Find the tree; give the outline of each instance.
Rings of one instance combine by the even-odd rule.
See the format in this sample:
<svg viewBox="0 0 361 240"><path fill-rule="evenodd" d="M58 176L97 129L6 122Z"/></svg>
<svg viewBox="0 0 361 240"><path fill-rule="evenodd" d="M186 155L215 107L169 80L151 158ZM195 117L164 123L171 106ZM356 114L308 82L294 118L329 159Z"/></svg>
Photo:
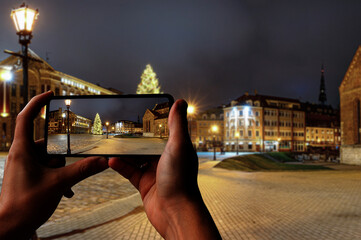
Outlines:
<svg viewBox="0 0 361 240"><path fill-rule="evenodd" d="M146 68L141 76L141 82L138 86L136 93L139 94L157 94L162 93L160 90L160 86L158 80L156 76L156 74L153 70L150 64L149 64L145 66L147 67Z"/></svg>
<svg viewBox="0 0 361 240"><path fill-rule="evenodd" d="M94 120L93 129L93 134L98 135L102 135L103 133L102 125L100 117L98 113L97 113Z"/></svg>

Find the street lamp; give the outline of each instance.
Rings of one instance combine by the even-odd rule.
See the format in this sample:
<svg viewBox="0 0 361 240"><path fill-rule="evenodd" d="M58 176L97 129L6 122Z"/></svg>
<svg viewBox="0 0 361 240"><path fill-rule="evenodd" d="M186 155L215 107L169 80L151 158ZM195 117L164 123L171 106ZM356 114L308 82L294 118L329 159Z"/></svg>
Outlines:
<svg viewBox="0 0 361 240"><path fill-rule="evenodd" d="M159 128L160 138L162 138L162 134L161 136L162 131L161 133L162 124L159 124Z"/></svg>
<svg viewBox="0 0 361 240"><path fill-rule="evenodd" d="M240 136L238 132L235 133L236 143L236 153L237 151L236 155L238 155L239 151L239 147L238 143L239 137Z"/></svg>
<svg viewBox="0 0 361 240"><path fill-rule="evenodd" d="M12 10L11 14L11 18L12 18L16 28L17 34L19 37L19 42L22 46L22 58L23 76L24 106L28 101L28 45L30 44L32 37L32 32L34 23L37 18L39 13L38 10L29 9L28 6L23 3L19 8Z"/></svg>
<svg viewBox="0 0 361 240"><path fill-rule="evenodd" d="M106 127L106 137L108 140L108 130L109 122L107 122L105 123Z"/></svg>
<svg viewBox="0 0 361 240"><path fill-rule="evenodd" d="M187 109L187 112L189 116L189 133L191 141L192 141L192 116L195 111L195 107L193 105L189 105Z"/></svg>
<svg viewBox="0 0 361 240"><path fill-rule="evenodd" d="M218 127L217 125L213 125L211 129L211 130L213 134L213 141L214 155L213 160L216 160L216 154L215 139L215 135L218 131Z"/></svg>
<svg viewBox="0 0 361 240"><path fill-rule="evenodd" d="M71 101L72 100L69 99L65 100L65 104L67 108L67 147L68 145L67 150L67 154L71 154L70 145L70 123L69 112Z"/></svg>
<svg viewBox="0 0 361 240"><path fill-rule="evenodd" d="M2 110L0 115L2 116L0 117L8 117L9 115L9 110L7 106L7 103L6 98L7 100L6 83L12 80L12 74L10 70L3 68L5 69L0 69L0 79L3 83L3 106L1 106Z"/></svg>

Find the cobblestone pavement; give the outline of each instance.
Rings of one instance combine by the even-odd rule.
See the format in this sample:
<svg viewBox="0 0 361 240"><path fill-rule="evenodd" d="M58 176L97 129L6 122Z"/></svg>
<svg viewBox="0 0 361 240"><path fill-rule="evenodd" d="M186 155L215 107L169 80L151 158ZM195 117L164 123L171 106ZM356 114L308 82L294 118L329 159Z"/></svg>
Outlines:
<svg viewBox="0 0 361 240"><path fill-rule="evenodd" d="M353 167L335 171L293 172L263 172L249 173L212 168L218 162L201 160L199 175L199 185L205 201L224 239L361 239L361 170L349 170ZM79 211L62 219L43 225L38 231L38 235L43 239L161 239L161 237L149 223L142 207L139 195L135 194L129 197L105 202L97 205L86 211Z"/></svg>
<svg viewBox="0 0 361 240"><path fill-rule="evenodd" d="M106 138L106 135L81 134L70 134L70 148L72 153L75 154L80 150L84 149L84 148L93 146L103 139ZM67 150L67 134L52 134L48 136L48 142L47 149L48 153L55 154L66 154Z"/></svg>
<svg viewBox="0 0 361 240"><path fill-rule="evenodd" d="M110 137L112 138L102 140L94 147L86 151L78 152L84 154L105 154L103 153L112 154L136 154L140 153L145 154L162 154L162 153L167 142L167 139L163 138L162 139L158 138L148 138L144 137L136 138L120 138Z"/></svg>
<svg viewBox="0 0 361 240"><path fill-rule="evenodd" d="M116 138L109 135L109 139L106 139L106 135L78 134L71 134L70 139L71 146L70 147L72 154L137 154L140 152L143 154L161 154L163 151L166 144L167 140L166 138L149 138L145 137L133 138ZM48 145L47 149L48 153L57 154L65 154L67 151L67 134L54 134L48 136Z"/></svg>
<svg viewBox="0 0 361 240"><path fill-rule="evenodd" d="M62 199L58 207L52 216L49 220L49 222L57 221L65 216L67 216L81 212L92 210L95 206L101 205L110 201L125 198L138 192L133 186L129 184L129 181L124 178L114 171L110 169L108 169L103 172L89 178L83 181L76 185L72 189L75 194L71 199L65 198Z"/></svg>

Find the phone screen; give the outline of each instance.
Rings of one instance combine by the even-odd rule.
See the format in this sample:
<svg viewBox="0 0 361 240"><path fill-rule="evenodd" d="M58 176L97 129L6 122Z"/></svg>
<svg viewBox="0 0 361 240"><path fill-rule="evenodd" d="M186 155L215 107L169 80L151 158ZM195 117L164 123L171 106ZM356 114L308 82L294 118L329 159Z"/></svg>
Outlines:
<svg viewBox="0 0 361 240"><path fill-rule="evenodd" d="M154 94L150 95L114 95L98 96L94 95L90 96L68 96L54 97L49 103L46 108L46 132L45 137L47 145L47 153L54 155L83 156L100 155L109 155L113 156L126 155L161 155L167 142L169 134L168 123L168 117L170 108L173 103L173 97L166 94Z"/></svg>

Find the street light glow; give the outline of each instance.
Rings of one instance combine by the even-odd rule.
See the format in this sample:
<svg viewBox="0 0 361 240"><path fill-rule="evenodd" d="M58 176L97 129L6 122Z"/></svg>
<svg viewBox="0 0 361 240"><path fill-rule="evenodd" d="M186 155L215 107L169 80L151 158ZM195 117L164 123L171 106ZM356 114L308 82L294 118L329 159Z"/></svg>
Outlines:
<svg viewBox="0 0 361 240"><path fill-rule="evenodd" d="M249 116L249 112L250 108L249 106L245 106L243 110L243 114L246 118L247 117Z"/></svg>
<svg viewBox="0 0 361 240"><path fill-rule="evenodd" d="M12 78L12 74L10 70L9 70L4 69L0 71L0 79L3 81L7 82L11 80Z"/></svg>
<svg viewBox="0 0 361 240"><path fill-rule="evenodd" d="M106 122L106 126L109 126L109 122Z"/></svg>
<svg viewBox="0 0 361 240"><path fill-rule="evenodd" d="M211 129L213 133L219 132L218 131L218 126L217 125L213 125Z"/></svg>
<svg viewBox="0 0 361 240"><path fill-rule="evenodd" d="M37 18L39 14L38 10L34 10L29 8L23 4L17 9L13 9L11 13L11 18L12 18L18 33L26 31L27 32L32 32L34 23Z"/></svg>
<svg viewBox="0 0 361 240"><path fill-rule="evenodd" d="M195 111L195 107L193 105L189 105L187 109L187 113L189 114L193 114Z"/></svg>

